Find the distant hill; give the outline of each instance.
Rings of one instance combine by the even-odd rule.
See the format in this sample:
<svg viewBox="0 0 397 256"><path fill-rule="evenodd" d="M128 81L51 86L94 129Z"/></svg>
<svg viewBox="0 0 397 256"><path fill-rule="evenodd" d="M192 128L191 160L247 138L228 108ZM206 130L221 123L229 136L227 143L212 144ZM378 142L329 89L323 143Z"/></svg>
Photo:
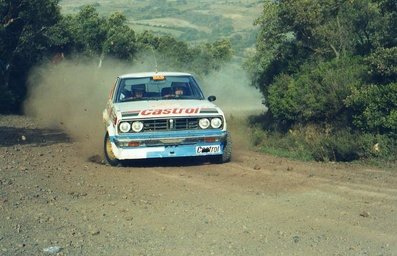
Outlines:
<svg viewBox="0 0 397 256"><path fill-rule="evenodd" d="M83 5L94 5L101 15L108 15L117 11L123 13L127 18L130 25L135 31L140 32L146 30L150 30L159 35L171 35L180 40L192 43L201 42L211 42L221 38L229 38L237 55L244 55L244 50L254 45L257 31L253 24L254 20L259 17L262 11L262 0L225 0L221 1L205 0L120 0L116 1L104 0L61 0L60 3L63 13L77 13Z"/></svg>

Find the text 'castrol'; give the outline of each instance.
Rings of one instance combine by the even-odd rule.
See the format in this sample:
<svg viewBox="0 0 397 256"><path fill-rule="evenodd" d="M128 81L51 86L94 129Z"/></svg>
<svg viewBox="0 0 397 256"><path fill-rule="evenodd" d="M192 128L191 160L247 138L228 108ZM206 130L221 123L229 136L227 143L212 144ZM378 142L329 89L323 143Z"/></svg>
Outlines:
<svg viewBox="0 0 397 256"><path fill-rule="evenodd" d="M200 108L175 108L171 109L152 109L142 110L140 113L140 115L144 116L157 115L161 115L180 114L195 114L199 113Z"/></svg>

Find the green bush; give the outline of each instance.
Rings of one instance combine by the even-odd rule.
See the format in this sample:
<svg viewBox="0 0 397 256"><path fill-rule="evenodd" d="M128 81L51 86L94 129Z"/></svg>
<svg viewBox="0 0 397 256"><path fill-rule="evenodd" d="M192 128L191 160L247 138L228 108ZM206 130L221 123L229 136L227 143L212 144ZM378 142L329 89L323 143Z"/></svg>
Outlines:
<svg viewBox="0 0 397 256"><path fill-rule="evenodd" d="M368 132L386 134L386 133L397 135L397 83L390 83L392 84L380 85L375 85L375 84L363 86L356 88L352 91L352 95L347 98L346 103L352 110L353 114L353 121L354 125L363 131Z"/></svg>
<svg viewBox="0 0 397 256"><path fill-rule="evenodd" d="M310 153L307 142L305 144L304 138L295 136L290 134L289 135L279 132L271 131L266 131L256 127L251 134L251 140L252 144L264 152L278 156L307 161L311 160L315 160Z"/></svg>
<svg viewBox="0 0 397 256"><path fill-rule="evenodd" d="M349 162L357 160L390 161L397 162L397 138L392 136L380 135L375 135L367 133L361 133L353 132L348 129L338 129L328 126L308 125L304 126L298 125L289 130L287 133L282 133L273 131L271 132L263 130L257 127L253 129L252 136L252 143L264 152L295 159L304 160L328 161Z"/></svg>
<svg viewBox="0 0 397 256"><path fill-rule="evenodd" d="M366 59L369 68L368 72L370 76L370 83L382 84L389 83L397 81L397 47L393 47L391 48L381 48L376 51L368 57Z"/></svg>
<svg viewBox="0 0 397 256"><path fill-rule="evenodd" d="M323 62L316 66L306 66L302 68L302 72L295 76L283 75L278 76L275 81L270 87L268 100L269 108L275 118L303 124L313 122L319 123L324 122L332 122L336 120L348 119L342 115L348 115L344 102L346 98L350 95L350 88L358 86L361 82L361 78L365 67L360 63L360 59L343 58L334 60L329 62Z"/></svg>
<svg viewBox="0 0 397 256"><path fill-rule="evenodd" d="M318 159L324 161L342 161L347 162L360 159L365 156L372 146L370 142L366 140L362 140L361 136L357 134L353 134L345 130L337 131L336 133L326 137L321 141L320 145L324 150L323 159ZM313 151L313 154L316 154L316 151Z"/></svg>
<svg viewBox="0 0 397 256"><path fill-rule="evenodd" d="M250 141L252 145L257 146L261 146L264 141L266 141L267 137L265 132L264 132L260 129L257 127L253 127L255 128L252 128L249 134L251 134Z"/></svg>

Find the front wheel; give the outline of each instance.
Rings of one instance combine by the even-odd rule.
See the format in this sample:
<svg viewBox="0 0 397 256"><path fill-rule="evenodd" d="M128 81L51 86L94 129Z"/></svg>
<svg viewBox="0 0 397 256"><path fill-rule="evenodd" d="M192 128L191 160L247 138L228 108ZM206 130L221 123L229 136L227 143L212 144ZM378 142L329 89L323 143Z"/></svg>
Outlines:
<svg viewBox="0 0 397 256"><path fill-rule="evenodd" d="M213 162L216 163L223 163L230 162L232 155L232 142L230 133L228 131L226 138L225 145L223 150L223 154L219 156L216 156Z"/></svg>
<svg viewBox="0 0 397 256"><path fill-rule="evenodd" d="M106 162L112 166L117 166L121 165L121 161L120 160L116 158L115 154L113 152L111 143L110 138L108 133L106 131L106 134L104 140L104 153Z"/></svg>

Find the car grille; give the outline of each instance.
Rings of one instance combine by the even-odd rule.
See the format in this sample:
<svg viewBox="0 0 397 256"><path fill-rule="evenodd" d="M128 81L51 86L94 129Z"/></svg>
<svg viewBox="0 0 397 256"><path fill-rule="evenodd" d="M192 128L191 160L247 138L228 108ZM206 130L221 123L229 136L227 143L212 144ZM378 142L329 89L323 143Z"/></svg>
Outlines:
<svg viewBox="0 0 397 256"><path fill-rule="evenodd" d="M198 123L198 118L174 118L170 119L160 119L144 120L143 123L144 124L143 131L146 132L158 131L173 130L186 130L197 129L199 128Z"/></svg>

